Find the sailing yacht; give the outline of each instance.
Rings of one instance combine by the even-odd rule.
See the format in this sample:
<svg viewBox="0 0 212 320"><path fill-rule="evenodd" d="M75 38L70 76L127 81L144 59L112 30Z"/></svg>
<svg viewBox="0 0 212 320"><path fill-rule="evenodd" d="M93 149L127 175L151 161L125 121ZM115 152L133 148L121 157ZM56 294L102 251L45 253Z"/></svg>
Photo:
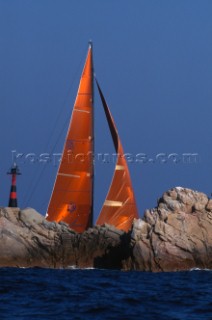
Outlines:
<svg viewBox="0 0 212 320"><path fill-rule="evenodd" d="M93 87L94 80L93 69L92 46L90 43L77 94L69 126L67 133L60 163L47 211L47 220L56 222L63 221L69 224L70 228L80 233L93 226L93 204L94 182L94 166L93 162L94 146L94 126ZM117 155L116 163L114 173L110 187L100 213L96 222L97 225L109 224L127 232L131 228L133 220L139 217L128 167L124 154L123 148L112 116L97 80L96 81L97 87L99 92Z"/></svg>

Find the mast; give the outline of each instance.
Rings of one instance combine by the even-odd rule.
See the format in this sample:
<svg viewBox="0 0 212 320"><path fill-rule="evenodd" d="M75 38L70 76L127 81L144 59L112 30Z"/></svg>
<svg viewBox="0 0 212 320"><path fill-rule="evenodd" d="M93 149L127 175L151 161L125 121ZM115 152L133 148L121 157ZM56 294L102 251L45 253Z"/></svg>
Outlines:
<svg viewBox="0 0 212 320"><path fill-rule="evenodd" d="M94 171L93 164L93 151L94 147L93 126L93 73L92 50L90 43L83 71L81 77L77 94L64 146L61 160L47 212L47 219L55 222L63 221L69 224L71 228L78 232L83 232L92 225L93 207L93 175Z"/></svg>
<svg viewBox="0 0 212 320"><path fill-rule="evenodd" d="M97 81L96 81L99 93L101 98L105 113L112 137L114 145L117 155L117 159L114 173L113 177L106 199L104 203L101 211L96 223L97 225L101 225L107 223L113 225L117 228L126 231L126 232L130 230L132 226L133 220L139 218L135 197L128 167L124 154L123 148L120 140L116 126L108 106L99 85Z"/></svg>
<svg viewBox="0 0 212 320"><path fill-rule="evenodd" d="M11 187L9 201L8 207L18 207L17 195L16 178L17 175L21 175L20 171L15 162L9 172L8 170L7 174L12 176Z"/></svg>
<svg viewBox="0 0 212 320"><path fill-rule="evenodd" d="M94 221L94 217L93 219L94 213L94 186L95 182L94 163L95 145L95 140L94 129L95 125L94 108L94 72L93 53L93 44L92 40L89 40L89 48L91 52L91 79L92 97L91 95L93 111L92 128L92 132L93 142L91 159L92 163L92 197L91 212L90 216L89 227L93 227Z"/></svg>

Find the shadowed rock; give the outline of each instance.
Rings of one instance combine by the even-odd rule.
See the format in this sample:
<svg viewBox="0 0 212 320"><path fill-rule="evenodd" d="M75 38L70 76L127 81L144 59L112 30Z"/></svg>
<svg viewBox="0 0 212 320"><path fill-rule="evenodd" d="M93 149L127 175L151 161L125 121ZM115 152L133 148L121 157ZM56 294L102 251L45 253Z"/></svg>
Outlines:
<svg viewBox="0 0 212 320"><path fill-rule="evenodd" d="M0 208L0 266L27 267L44 267L59 268L76 267L83 268L87 267L106 268L116 268L120 269L122 266L121 261L127 258L130 240L128 235L124 232L117 229L111 226L107 225L100 227L98 226L88 229L85 233L79 234L69 228L65 222L57 223L48 221L33 209L29 208L22 210L15 208Z"/></svg>
<svg viewBox="0 0 212 320"><path fill-rule="evenodd" d="M33 209L29 208L22 210L15 208L0 208L0 266L25 267L41 267L62 268L73 267L85 268L89 267L149 271L168 271L187 270L193 268L212 268L212 202L205 194L195 191L178 187L167 191L158 201L157 207L150 210L146 210L143 219L135 220L131 232L126 233L108 225L92 227L80 235L69 228L65 222L57 223L48 221Z"/></svg>

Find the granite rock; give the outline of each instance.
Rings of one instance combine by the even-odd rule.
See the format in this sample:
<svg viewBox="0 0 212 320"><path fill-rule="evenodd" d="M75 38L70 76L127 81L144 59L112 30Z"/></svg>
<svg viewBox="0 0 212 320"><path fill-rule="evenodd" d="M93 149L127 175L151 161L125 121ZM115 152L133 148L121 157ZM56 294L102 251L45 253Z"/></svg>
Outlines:
<svg viewBox="0 0 212 320"><path fill-rule="evenodd" d="M188 270L194 268L212 268L212 201L203 193L180 187L176 187L164 193L157 203L157 207L145 211L143 219L134 220L131 231L127 233L107 224L91 228L79 235L64 222L57 223L48 221L41 215L33 209L29 208L22 210L18 208L0 208L0 266L21 267L71 268L104 268L146 271L169 271Z"/></svg>
<svg viewBox="0 0 212 320"><path fill-rule="evenodd" d="M139 220L135 221L132 230L132 235L136 233L137 237L132 245L133 269L145 271L169 271L188 270L194 268L212 268L212 201L203 193L180 187L176 187L164 193L162 197L158 200L158 206L151 210L146 211L141 225ZM148 232L143 230L149 230Z"/></svg>

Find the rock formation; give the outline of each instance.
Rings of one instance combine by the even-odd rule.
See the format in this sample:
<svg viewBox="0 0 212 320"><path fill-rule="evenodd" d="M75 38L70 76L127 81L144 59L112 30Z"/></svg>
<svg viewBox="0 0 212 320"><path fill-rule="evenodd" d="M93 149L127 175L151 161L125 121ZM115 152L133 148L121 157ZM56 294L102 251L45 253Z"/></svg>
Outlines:
<svg viewBox="0 0 212 320"><path fill-rule="evenodd" d="M166 192L158 201L158 207L145 211L143 219L135 220L131 231L126 233L108 225L96 226L81 234L75 232L69 228L67 224L63 223L48 222L45 218L34 210L29 208L22 210L15 208L0 208L0 266L25 267L42 267L61 268L74 267L85 268L89 267L147 271L167 271L188 270L192 268L212 268L212 201L205 194L188 189L177 187Z"/></svg>
<svg viewBox="0 0 212 320"><path fill-rule="evenodd" d="M44 267L59 268L76 267L83 268L87 267L110 268L122 268L121 261L125 259L125 253L128 247L128 243L130 242L129 235L111 226L106 225L101 227L98 226L88 229L85 233L79 234L69 228L67 224L63 222L57 223L48 221L33 209L29 208L22 210L15 208L0 208L0 266L29 267Z"/></svg>
<svg viewBox="0 0 212 320"><path fill-rule="evenodd" d="M133 253L133 263L134 269L152 271L168 271L187 270L193 268L212 268L212 201L205 194L187 189L178 187L164 193L162 197L158 201L158 207L151 210L146 210L143 220L135 221L131 237L134 242Z"/></svg>

